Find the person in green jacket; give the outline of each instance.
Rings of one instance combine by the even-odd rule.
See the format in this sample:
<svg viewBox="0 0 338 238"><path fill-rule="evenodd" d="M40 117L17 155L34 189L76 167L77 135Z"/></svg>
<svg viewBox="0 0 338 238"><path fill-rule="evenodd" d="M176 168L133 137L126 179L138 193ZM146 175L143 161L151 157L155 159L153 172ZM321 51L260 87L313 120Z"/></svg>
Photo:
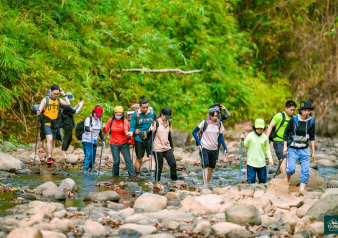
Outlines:
<svg viewBox="0 0 338 238"><path fill-rule="evenodd" d="M267 183L267 173L265 157L265 153L266 153L270 163L270 166L273 167L273 161L269 145L269 141L267 136L263 133L265 128L265 123L263 119L256 119L255 124L253 127L253 132L249 133L247 137L242 133L241 138L245 138L244 143L244 147L248 147L247 156L247 176L248 184L254 184L256 181L256 173L258 177L259 183Z"/></svg>

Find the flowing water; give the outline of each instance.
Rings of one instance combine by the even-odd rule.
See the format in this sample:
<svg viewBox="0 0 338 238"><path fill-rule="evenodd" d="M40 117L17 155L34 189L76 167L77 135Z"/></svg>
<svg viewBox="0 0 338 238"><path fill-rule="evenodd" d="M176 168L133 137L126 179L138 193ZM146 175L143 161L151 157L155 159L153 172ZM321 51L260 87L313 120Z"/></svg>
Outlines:
<svg viewBox="0 0 338 238"><path fill-rule="evenodd" d="M143 173L143 177L129 178L126 171L122 170L119 177L112 177L111 171L102 171L99 178L96 171L92 174L83 174L81 169L72 168L67 170L57 170L59 169L47 170L41 169L41 174L31 174L19 175L9 178L1 178L1 183L5 184L9 187L16 187L33 189L46 182L51 181L58 185L62 180L69 177L76 182L78 189L73 198L67 198L65 202L63 202L66 207L83 207L87 205L83 200L84 196L90 192L97 192L109 190L113 190L115 188L109 187L96 186L99 181L109 181L109 182L117 185L121 182L136 182L144 192L148 192L149 188L146 184L149 180L149 173ZM236 167L217 168L214 172L210 183L212 188L238 184L239 169ZM183 177L188 185L188 189L195 190L193 189L203 186L201 168L196 166L188 166L185 171L178 171L178 176ZM15 201L20 194L2 193L0 199L0 211L3 211L17 205ZM319 167L318 172L326 179L338 173L338 169L327 167ZM121 198L120 203L127 203L135 199L126 191L115 189L119 194ZM162 175L162 181L165 185L169 183L170 172L167 169ZM242 180L246 179L246 172L244 167L241 174ZM273 175L272 173L269 177L270 179ZM165 192L169 189L166 187Z"/></svg>

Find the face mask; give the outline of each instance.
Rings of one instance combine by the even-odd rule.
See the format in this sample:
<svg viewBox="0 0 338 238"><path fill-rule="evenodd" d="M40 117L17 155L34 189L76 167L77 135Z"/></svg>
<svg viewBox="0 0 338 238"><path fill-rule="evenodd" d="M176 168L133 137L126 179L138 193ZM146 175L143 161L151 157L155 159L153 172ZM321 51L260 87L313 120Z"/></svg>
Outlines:
<svg viewBox="0 0 338 238"><path fill-rule="evenodd" d="M115 116L115 119L120 120L122 119L122 116Z"/></svg>

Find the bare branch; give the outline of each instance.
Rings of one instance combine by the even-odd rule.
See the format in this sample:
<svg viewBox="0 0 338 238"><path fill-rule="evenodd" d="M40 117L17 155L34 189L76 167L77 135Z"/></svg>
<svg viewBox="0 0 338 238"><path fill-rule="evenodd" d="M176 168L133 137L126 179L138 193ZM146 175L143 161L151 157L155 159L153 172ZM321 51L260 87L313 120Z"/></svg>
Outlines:
<svg viewBox="0 0 338 238"><path fill-rule="evenodd" d="M204 71L202 69L189 71L183 71L179 69L156 69L152 70L148 69L122 69L122 71L127 72L134 72L157 73L174 73L179 74L190 75L194 73L200 73Z"/></svg>

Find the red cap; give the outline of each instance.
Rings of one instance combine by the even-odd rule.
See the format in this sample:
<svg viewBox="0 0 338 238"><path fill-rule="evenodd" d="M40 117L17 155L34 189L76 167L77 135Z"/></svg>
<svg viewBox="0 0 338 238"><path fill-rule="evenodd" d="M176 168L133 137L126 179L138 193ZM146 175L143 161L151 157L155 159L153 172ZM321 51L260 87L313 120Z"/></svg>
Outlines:
<svg viewBox="0 0 338 238"><path fill-rule="evenodd" d="M103 113L103 108L100 106L95 106L94 111L95 113L96 111L97 116L101 117Z"/></svg>

